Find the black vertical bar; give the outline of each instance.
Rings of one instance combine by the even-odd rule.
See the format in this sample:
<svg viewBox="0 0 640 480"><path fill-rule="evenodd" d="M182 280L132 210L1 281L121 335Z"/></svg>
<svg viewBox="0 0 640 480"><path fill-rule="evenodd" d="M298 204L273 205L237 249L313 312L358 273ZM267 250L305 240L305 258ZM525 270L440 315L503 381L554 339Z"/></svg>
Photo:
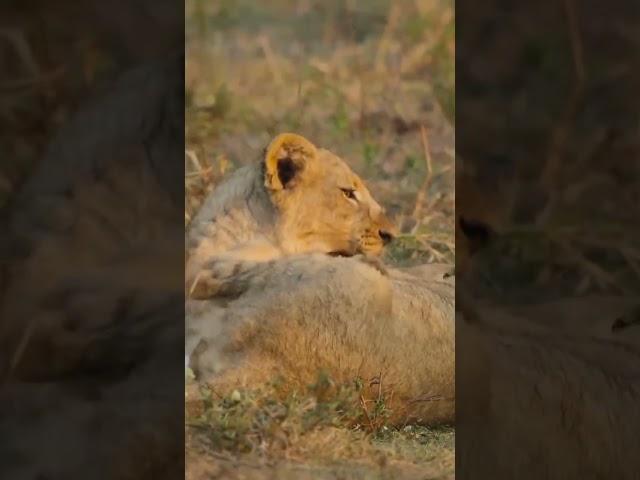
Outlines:
<svg viewBox="0 0 640 480"><path fill-rule="evenodd" d="M578 479L639 478L638 431L640 427L640 338L637 333L640 278L638 274L640 163L640 97L636 94L640 71L640 4L622 0L607 2L570 0L530 2L460 0L456 4L456 87L457 173L456 196L458 281L457 285L456 370L457 412L456 467L458 478Z"/></svg>
<svg viewBox="0 0 640 480"><path fill-rule="evenodd" d="M175 0L102 2L93 0L50 2L3 2L0 30L0 87L2 134L2 275L0 317L0 477L32 479L120 479L129 478L178 479L184 476L183 282L184 110L184 2Z"/></svg>

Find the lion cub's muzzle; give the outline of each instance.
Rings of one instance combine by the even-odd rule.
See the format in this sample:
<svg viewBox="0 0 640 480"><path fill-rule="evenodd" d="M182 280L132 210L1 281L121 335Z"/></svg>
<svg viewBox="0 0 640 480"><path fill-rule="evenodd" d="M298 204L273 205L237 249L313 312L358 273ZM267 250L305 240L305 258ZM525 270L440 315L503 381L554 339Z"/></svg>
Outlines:
<svg viewBox="0 0 640 480"><path fill-rule="evenodd" d="M388 245L396 236L396 234L387 230L379 229L378 234L381 239L384 246Z"/></svg>
<svg viewBox="0 0 640 480"><path fill-rule="evenodd" d="M397 226L383 214L377 219L377 231L378 235L384 246L386 246L394 240L397 236L399 232Z"/></svg>
<svg viewBox="0 0 640 480"><path fill-rule="evenodd" d="M393 223L384 216L380 216L370 230L369 228L363 235L360 242L360 251L366 255L380 255L385 247L391 243L396 237L398 233L397 228Z"/></svg>

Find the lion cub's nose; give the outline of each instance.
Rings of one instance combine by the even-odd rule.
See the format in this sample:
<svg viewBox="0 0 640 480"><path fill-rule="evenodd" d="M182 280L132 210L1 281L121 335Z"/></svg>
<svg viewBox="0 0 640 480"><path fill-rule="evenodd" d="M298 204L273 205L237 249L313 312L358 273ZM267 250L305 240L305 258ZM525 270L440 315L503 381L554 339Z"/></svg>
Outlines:
<svg viewBox="0 0 640 480"><path fill-rule="evenodd" d="M396 236L392 233L388 231L384 230L379 230L379 235L385 245L389 244L395 237Z"/></svg>

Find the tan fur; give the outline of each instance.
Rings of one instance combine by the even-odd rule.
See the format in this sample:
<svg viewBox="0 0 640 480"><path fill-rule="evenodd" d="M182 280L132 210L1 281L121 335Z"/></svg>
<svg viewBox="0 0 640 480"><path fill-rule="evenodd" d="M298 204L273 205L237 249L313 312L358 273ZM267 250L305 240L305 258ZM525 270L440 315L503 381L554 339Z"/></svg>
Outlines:
<svg viewBox="0 0 640 480"><path fill-rule="evenodd" d="M0 300L0 439L0 453L2 478L85 478L124 479L175 479L183 475L182 396L178 386L182 380L183 328L183 272L182 193L179 184L183 146L179 133L183 130L184 57L179 55L141 66L123 74L111 87L103 84L102 95L87 103L63 126L3 212L1 248L5 275Z"/></svg>
<svg viewBox="0 0 640 480"><path fill-rule="evenodd" d="M375 258L384 245L377 230L394 230L362 182L341 159L325 150L318 149L302 138L286 134L276 138L266 150L264 166L249 166L218 187L195 219L189 235L191 252L187 264L187 279L198 280L190 288L191 300L187 300L187 352L201 342L192 357L192 366L218 390L247 386L254 387L281 375L286 392L303 389L316 379L319 371L325 370L333 381L350 383L361 377L368 393L382 393L395 423L414 421L429 424L452 421L454 414L454 354L453 281L444 277L450 266L425 266L404 271L386 268ZM290 191L274 180L274 158L292 158L305 164ZM354 188L358 193L357 203L345 197L340 188ZM351 258L327 256L332 251L355 256Z"/></svg>
<svg viewBox="0 0 640 480"><path fill-rule="evenodd" d="M610 297L587 297L563 300L528 308L506 309L479 304L456 319L457 339L456 348L465 353L457 358L456 373L459 387L456 405L458 416L456 427L460 440L456 453L458 470L462 479L485 478L611 478L636 479L640 463L633 454L640 446L637 434L640 422L637 406L640 401L640 333L633 326L611 331L617 319L638 311L638 298Z"/></svg>
<svg viewBox="0 0 640 480"><path fill-rule="evenodd" d="M640 332L637 327L638 298L618 296L590 296L557 300L534 305L510 306L491 305L472 298L475 253L474 238L465 234L458 223L456 227L456 268L459 275L456 297L456 349L459 353L456 364L457 397L456 402L456 453L457 475L460 479L491 478L553 479L594 478L635 479L640 468L638 457L629 453L638 451L640 422L637 406L640 402ZM483 188L468 172L457 171L457 194L456 215L497 232L508 223L511 206L510 196L492 186Z"/></svg>
<svg viewBox="0 0 640 480"><path fill-rule="evenodd" d="M454 408L454 357L453 282L443 278L448 266L429 265L410 272L390 269L388 277L357 259L312 254L291 256L262 266L238 279L237 297L221 305L219 299L200 303L205 313L199 317L199 333L207 342L206 348L196 352L193 364L202 376L209 377L217 391L244 386L254 387L280 376L285 378L285 391L299 390L314 382L319 371L326 371L335 382L348 384L361 377L366 385L375 380L370 389L377 393L379 376L382 380L381 390L392 413L391 421L397 423L412 421L430 424L452 421Z"/></svg>
<svg viewBox="0 0 640 480"><path fill-rule="evenodd" d="M266 150L263 161L240 168L208 199L190 224L187 239L186 287L193 295L197 286L206 290L200 296L215 293L206 287L204 275L207 261L228 259L231 266L241 262L262 262L288 254L308 252L379 255L385 243L379 232L395 233L395 227L384 214L383 210L373 198L362 181L343 160L327 150L317 148L304 138L294 134L285 133L276 137ZM344 189L352 189L357 200L346 199ZM197 274L201 274L198 285L193 286Z"/></svg>
<svg viewBox="0 0 640 480"><path fill-rule="evenodd" d="M0 402L4 415L1 430L6 439L22 438L24 442L9 441L2 450L34 461L14 463L7 477L27 478L59 471L62 477L71 478L92 468L104 458L110 459L103 472L107 478L175 478L180 444L181 415L177 414L180 399L168 385L179 381L180 340L183 336L181 279L175 275L183 266L173 261L183 242L181 234L171 237L166 234L181 219L179 204L172 204L154 178L132 166L144 150L123 154L123 162L108 169L99 181L80 181L74 188L72 198L48 210L52 227L43 233L27 259L16 263L1 306L0 339L0 375L3 381ZM65 442L50 442L64 430ZM112 373L108 380L101 372ZM165 477L164 471L174 471Z"/></svg>
<svg viewBox="0 0 640 480"><path fill-rule="evenodd" d="M49 220L54 227L46 233L25 261L16 264L12 274L12 281L2 303L2 318L11 320L0 323L0 373L23 377L38 377L45 374L54 375L90 363L88 351L98 348L87 339L108 337L104 332L111 323L123 292L138 291L141 298L152 304L158 301L145 298L143 293L158 297L173 298L177 296L175 277L168 274L177 270L176 256L167 254L179 247L182 238L166 236L166 226L178 218L176 206L160 193L161 188L153 176L133 163L144 153L143 149L133 149L122 154L123 158L104 172L100 182L77 182L73 187L73 199L49 210ZM148 198L154 201L131 201L140 198ZM159 257L165 262L158 266Z"/></svg>

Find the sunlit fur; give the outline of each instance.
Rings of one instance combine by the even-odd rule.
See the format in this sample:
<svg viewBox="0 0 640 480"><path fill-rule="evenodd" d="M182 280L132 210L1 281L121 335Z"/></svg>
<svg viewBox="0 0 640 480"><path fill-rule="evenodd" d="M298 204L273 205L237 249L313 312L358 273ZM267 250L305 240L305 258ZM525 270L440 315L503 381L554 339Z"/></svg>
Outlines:
<svg viewBox="0 0 640 480"><path fill-rule="evenodd" d="M379 231L395 234L395 227L385 215L383 210L373 198L362 181L342 159L327 150L316 148L302 137L291 134L280 134L265 152L264 160L241 168L216 189L193 220L188 233L186 279L188 288L193 282L196 272L202 272L205 262L222 255L231 256L239 260L260 262L289 254L306 252L337 253L348 255L359 253L374 256L381 254L384 244ZM277 163L285 160L296 164L297 171L285 187L278 180ZM354 189L358 202L347 199L342 189Z"/></svg>
<svg viewBox="0 0 640 480"><path fill-rule="evenodd" d="M242 293L229 302L198 302L200 309L198 332L207 345L197 353L194 365L220 391L242 386L255 387L277 377L285 378L282 388L286 391L302 390L316 379L319 371L325 371L334 382L349 383L360 377L366 384L382 375L381 389L394 422L416 421L429 424L452 421L454 406L454 355L453 284L443 279L443 266L424 266L422 271L389 270L388 277L358 259L311 254L279 259L238 278ZM378 383L370 388L376 393Z"/></svg>
<svg viewBox="0 0 640 480"><path fill-rule="evenodd" d="M380 252L383 242L373 239L372 230L390 228L378 204L342 160L326 150L318 150L288 190L279 188L272 190L269 176L264 177L264 167L249 166L218 187L197 217L189 237L192 241L188 277L203 277L202 265L221 267L210 280L217 280L217 289L208 300L187 300L187 351L201 341L192 358L192 367L219 392L242 386L257 387L277 377L284 378L280 388L286 393L306 388L322 370L336 383L353 383L358 377L363 381L365 399L381 395L391 415L390 421L399 424L410 420L430 425L454 420L454 353L453 282L444 275L451 267L431 265L402 270L383 267L369 257ZM360 206L345 197L340 188L354 188L359 194ZM345 251L356 256L328 256L326 252Z"/></svg>

